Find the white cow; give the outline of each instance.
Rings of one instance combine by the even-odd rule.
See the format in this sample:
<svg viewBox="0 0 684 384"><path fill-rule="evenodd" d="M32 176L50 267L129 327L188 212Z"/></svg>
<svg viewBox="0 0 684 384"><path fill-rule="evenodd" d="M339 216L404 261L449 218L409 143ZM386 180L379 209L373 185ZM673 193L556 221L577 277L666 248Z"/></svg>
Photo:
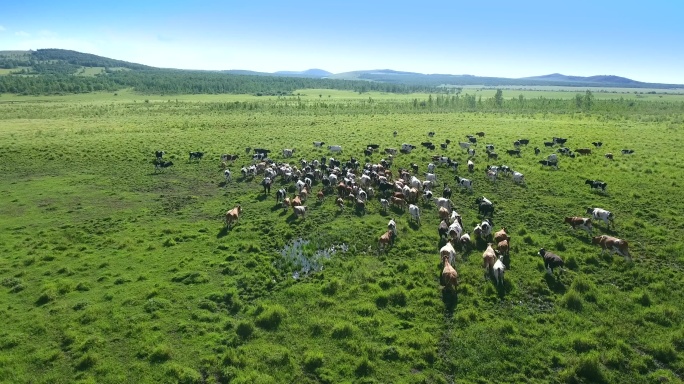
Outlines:
<svg viewBox="0 0 684 384"><path fill-rule="evenodd" d="M558 160L558 158L556 154L554 153L550 155L547 158L548 161L553 162L557 162Z"/></svg>
<svg viewBox="0 0 684 384"><path fill-rule="evenodd" d="M380 201L381 207L383 211L387 211L389 204L388 200L382 198L378 201Z"/></svg>
<svg viewBox="0 0 684 384"><path fill-rule="evenodd" d="M604 209L600 208L587 208L587 214L592 214L593 220L602 220L608 227L612 223L614 227L614 220L613 222L614 217L613 213Z"/></svg>
<svg viewBox="0 0 684 384"><path fill-rule="evenodd" d="M314 141L313 143L314 147L322 147L322 145L326 144L323 142L317 141L319 142Z"/></svg>
<svg viewBox="0 0 684 384"><path fill-rule="evenodd" d="M295 149L283 149L283 157L287 158L292 157L292 156L295 151Z"/></svg>
<svg viewBox="0 0 684 384"><path fill-rule="evenodd" d="M388 223L388 230L391 230L393 233L396 238L397 232L396 223L394 219L392 218L391 218Z"/></svg>
<svg viewBox="0 0 684 384"><path fill-rule="evenodd" d="M449 262L452 264L455 262L455 257L456 253L455 249L449 240L440 250L440 255L442 259L444 256L448 257Z"/></svg>
<svg viewBox="0 0 684 384"><path fill-rule="evenodd" d="M418 189L421 189L422 184L420 180L417 177L413 176L412 176L410 180L410 183L411 187Z"/></svg>
<svg viewBox="0 0 684 384"><path fill-rule="evenodd" d="M428 172L433 173L435 169L435 164L431 163L429 163L427 167L428 171Z"/></svg>
<svg viewBox="0 0 684 384"><path fill-rule="evenodd" d="M433 173L426 173L425 176L426 176L426 180L432 182L434 185L436 182L436 175Z"/></svg>
<svg viewBox="0 0 684 384"><path fill-rule="evenodd" d="M342 151L342 147L338 145L334 145L332 146L328 146L328 150L332 152L338 153Z"/></svg>
<svg viewBox="0 0 684 384"><path fill-rule="evenodd" d="M441 197L439 198L435 198L434 201L437 207L437 208L442 207L443 207L451 212L452 208L453 204L452 204L451 200Z"/></svg>
<svg viewBox="0 0 684 384"><path fill-rule="evenodd" d="M227 182L231 181L232 180L231 171L229 169L225 169L227 170L224 170L224 175L225 177Z"/></svg>
<svg viewBox="0 0 684 384"><path fill-rule="evenodd" d="M463 229L458 221L459 220L457 220L450 224L447 233L451 238L455 240L459 240L460 239L463 232Z"/></svg>
<svg viewBox="0 0 684 384"><path fill-rule="evenodd" d="M459 142L459 146L463 149L467 149L466 150L470 148L471 144L472 143L466 142Z"/></svg>
<svg viewBox="0 0 684 384"><path fill-rule="evenodd" d="M497 284L497 286L502 285L503 285L504 281L504 278L505 266L503 263L503 255L500 255L498 259L495 263L493 267L493 274Z"/></svg>
<svg viewBox="0 0 684 384"><path fill-rule="evenodd" d="M419 225L420 223L420 212L419 207L413 204L410 204L409 207L409 212L411 216L411 220L414 221L416 221Z"/></svg>
<svg viewBox="0 0 684 384"><path fill-rule="evenodd" d="M524 176L522 173L515 171L514 170L512 178L514 182L519 183L524 183Z"/></svg>

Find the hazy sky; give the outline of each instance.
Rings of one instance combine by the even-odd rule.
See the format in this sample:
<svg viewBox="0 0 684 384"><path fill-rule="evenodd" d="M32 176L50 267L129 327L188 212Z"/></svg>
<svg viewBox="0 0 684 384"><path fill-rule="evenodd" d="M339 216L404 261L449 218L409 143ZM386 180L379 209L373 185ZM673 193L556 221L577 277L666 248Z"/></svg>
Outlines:
<svg viewBox="0 0 684 384"><path fill-rule="evenodd" d="M421 1L350 0L284 1L265 0L189 1L167 0L72 1L32 0L28 2L6 1L0 9L0 50L21 50L47 48L70 49L153 66L192 69L244 69L267 72L319 68L335 73L365 69L390 69L428 73L467 74L482 76L521 77L558 73L583 76L612 74L641 81L684 84L684 0L617 1L586 0L556 1L443 0Z"/></svg>

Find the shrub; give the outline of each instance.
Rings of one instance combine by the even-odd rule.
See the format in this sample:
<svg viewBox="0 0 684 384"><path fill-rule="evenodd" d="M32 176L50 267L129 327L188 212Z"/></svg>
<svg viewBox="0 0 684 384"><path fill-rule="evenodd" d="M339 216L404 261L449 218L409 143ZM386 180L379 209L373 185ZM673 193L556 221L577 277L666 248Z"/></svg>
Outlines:
<svg viewBox="0 0 684 384"><path fill-rule="evenodd" d="M565 294L561 300L561 304L568 309L577 312L581 312L583 308L583 302L581 297L575 290L570 290Z"/></svg>
<svg viewBox="0 0 684 384"><path fill-rule="evenodd" d="M339 280L335 279L336 280L332 280L325 285L324 285L322 289L322 293L329 296L335 295L337 293L341 286L341 282Z"/></svg>
<svg viewBox="0 0 684 384"><path fill-rule="evenodd" d="M589 338L585 337L580 337L573 340L572 344L573 348L576 352L581 353L587 352L593 350L597 348L597 343L593 340Z"/></svg>
<svg viewBox="0 0 684 384"><path fill-rule="evenodd" d="M259 314L255 321L256 325L264 329L273 330L278 328L278 327L285 318L287 314L285 308L279 305L275 305L265 309L262 313Z"/></svg>
<svg viewBox="0 0 684 384"><path fill-rule="evenodd" d="M355 370L355 374L358 376L367 376L373 373L374 368L372 364L367 358L363 358L358 364Z"/></svg>
<svg viewBox="0 0 684 384"><path fill-rule="evenodd" d="M195 370L191 368L182 366L177 364L169 364L166 369L166 373L174 379L176 383L183 384L198 384L203 382L201 374Z"/></svg>
<svg viewBox="0 0 684 384"><path fill-rule="evenodd" d="M98 359L96 354L90 353L90 352L85 354L77 361L76 366L75 366L77 370L86 370L91 368L96 365Z"/></svg>
<svg viewBox="0 0 684 384"><path fill-rule="evenodd" d="M172 350L169 346L165 345L157 345L152 351L149 356L150 362L155 363L162 363L166 361L171 359Z"/></svg>
<svg viewBox="0 0 684 384"><path fill-rule="evenodd" d="M245 321L241 321L236 328L236 332L239 337L244 340L249 339L252 335L253 334L255 329L254 325L250 322Z"/></svg>
<svg viewBox="0 0 684 384"><path fill-rule="evenodd" d="M336 324L333 328L332 331L332 337L336 339L343 339L351 337L354 333L354 327L352 324L348 323L344 323L340 324Z"/></svg>
<svg viewBox="0 0 684 384"><path fill-rule="evenodd" d="M312 372L319 368L323 366L324 357L322 352L312 352L310 351L304 354L304 367L308 372Z"/></svg>

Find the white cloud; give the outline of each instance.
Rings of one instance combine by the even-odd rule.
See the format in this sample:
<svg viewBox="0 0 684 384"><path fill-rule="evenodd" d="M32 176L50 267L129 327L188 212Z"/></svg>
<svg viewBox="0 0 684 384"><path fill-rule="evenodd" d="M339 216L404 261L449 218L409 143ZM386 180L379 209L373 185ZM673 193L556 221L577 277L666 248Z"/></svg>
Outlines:
<svg viewBox="0 0 684 384"><path fill-rule="evenodd" d="M4 26L0 25L0 32L2 32L6 30L6 28Z"/></svg>
<svg viewBox="0 0 684 384"><path fill-rule="evenodd" d="M26 38L31 37L31 34L28 33L24 31L18 31L14 33L16 34L15 35L19 37Z"/></svg>

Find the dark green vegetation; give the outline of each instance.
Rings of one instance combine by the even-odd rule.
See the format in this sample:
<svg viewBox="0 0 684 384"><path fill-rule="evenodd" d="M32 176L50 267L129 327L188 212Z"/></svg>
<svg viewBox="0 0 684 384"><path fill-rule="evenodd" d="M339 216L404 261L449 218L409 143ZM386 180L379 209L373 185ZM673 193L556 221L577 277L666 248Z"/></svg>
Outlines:
<svg viewBox="0 0 684 384"><path fill-rule="evenodd" d="M290 95L294 90L307 88L353 90L359 92L376 91L398 93L405 93L432 90L434 86L422 85L410 85L383 83L372 83L360 80L355 81L294 77L237 75L211 71L196 71L153 68L146 66L73 51L54 49L41 49L36 51L24 52L6 51L0 55L0 68L15 69L5 76L0 76L0 94L5 93L25 95L45 95L94 92L99 91L115 91L131 87L137 92L152 94L252 94L259 95ZM82 76L84 67L102 67L102 72L92 76Z"/></svg>
<svg viewBox="0 0 684 384"><path fill-rule="evenodd" d="M356 99L219 102L122 102L113 97L111 102L0 103L0 319L0 380L7 382L180 382L184 383L221 382L569 382L679 382L684 374L684 288L681 277L684 260L684 177L680 162L684 119L681 103L615 102L595 100L588 110L566 100L533 101L517 111L515 101L488 99L470 109L423 99L400 101ZM328 151L312 149L312 140L343 145L342 160L354 155L364 162L362 150L369 142L396 148L405 142L419 145L429 131L436 131L435 144L450 138L452 146L443 153L465 164L466 156L455 143L478 131L487 132L483 142L496 144L502 162L525 174L526 186L515 186L509 178L490 183L483 174L487 161L481 144L477 148L475 174L460 173L475 180L475 194L458 193L450 170L439 168L437 178L451 184L457 209L469 231L479 220L473 198L483 194L496 203L495 230L506 225L512 237L511 266L501 290L482 278L482 247L456 258L461 281L456 296L441 292L437 220L435 206L422 204L422 226L410 224L406 213L394 209L383 215L376 200L370 203L364 216L349 207L340 214L330 195L321 205L310 197L308 216L303 220L275 206L274 195L264 196L257 180L241 179L245 146L270 148L278 161L282 148L298 148L292 161L328 156ZM630 241L634 263L600 252L581 231L573 232L563 221L564 216L584 216L586 206L604 207L616 213L615 235ZM605 145L589 157L561 158L560 171L541 169L532 149L553 136L567 137L569 148L590 147L593 140ZM291 275L302 266L281 260L281 250L300 237L310 241L303 254L312 256L318 249L347 245L324 261L322 271L295 279ZM541 246L564 257L568 270L564 274L546 275L537 252ZM378 254L377 243L391 215L397 219L400 235L388 253ZM418 162L423 173L432 153L420 147L410 155L397 155L395 168ZM218 160L222 152L241 155L232 167L234 181L226 184ZM231 230L223 228L223 213L240 203L245 213ZM155 174L152 164L155 150L164 150L174 166ZM520 158L504 155L518 137L532 140ZM595 194L583 183L586 178L608 181L608 194ZM202 161L188 161L189 151L205 151ZM636 150L632 156L619 155L622 147ZM607 233L603 223L596 223L595 234ZM614 152L614 162L603 157L604 152Z"/></svg>

